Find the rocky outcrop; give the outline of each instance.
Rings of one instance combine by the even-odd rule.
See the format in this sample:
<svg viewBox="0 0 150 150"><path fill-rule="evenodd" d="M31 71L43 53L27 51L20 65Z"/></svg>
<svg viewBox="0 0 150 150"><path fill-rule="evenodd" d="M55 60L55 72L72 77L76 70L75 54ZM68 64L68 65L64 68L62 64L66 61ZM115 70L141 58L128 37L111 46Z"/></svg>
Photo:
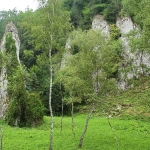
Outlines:
<svg viewBox="0 0 150 150"><path fill-rule="evenodd" d="M125 90L126 89L132 86L133 85L128 85L128 81L133 78L135 77L137 78L141 75L149 73L146 71L149 70L150 66L150 55L145 51L135 50L133 53L131 50L129 42L130 42L128 36L125 35L127 35L132 31L138 31L137 25L133 23L132 19L127 17L122 17L124 18L118 18L116 22L116 28L117 26L120 30L121 37L120 38L120 39L122 43L123 49L122 55L124 60L124 62L119 68L119 79L117 80L119 89ZM105 35L106 39L109 38L110 34L110 27L109 25L102 15L97 15L93 18L92 25L92 29L95 30L101 30L104 35ZM66 50L63 56L61 67L61 68L65 67L67 60L71 55L70 50L71 48L70 43L70 39L68 39L66 43ZM96 84L93 83L94 86L92 87L97 87ZM134 37L137 38L139 37ZM144 68L142 67L145 66Z"/></svg>
<svg viewBox="0 0 150 150"><path fill-rule="evenodd" d="M61 64L61 68L64 68L66 65L68 59L71 55L71 51L70 38L68 38L66 42L65 49L65 51L62 58Z"/></svg>
<svg viewBox="0 0 150 150"><path fill-rule="evenodd" d="M121 34L127 34L132 30L136 30L137 29L136 25L132 22L131 18L125 17L121 18L118 18L116 22L116 26L119 27Z"/></svg>
<svg viewBox="0 0 150 150"><path fill-rule="evenodd" d="M123 47L123 51L122 55L124 58L125 62L124 66L119 67L120 79L118 83L119 88L124 90L129 87L128 84L128 80L133 78L134 77L138 78L141 74L146 74L147 68L148 68L150 68L150 56L147 52L143 51L142 52L140 51L131 52L131 49L129 45L129 41L126 35L131 31L136 30L138 30L137 26L135 25L131 19L132 18L125 17L121 18L118 18L116 22L116 26L120 29L121 35L120 39L121 39ZM93 18L92 27L93 30L98 29L102 31L108 38L110 33L108 23L104 20L103 16L99 15L98 15ZM144 68L141 66L143 66L147 67L145 68ZM126 69L129 68L131 69ZM135 38L137 38L136 36Z"/></svg>
<svg viewBox="0 0 150 150"><path fill-rule="evenodd" d="M8 81L7 78L6 67L5 69L4 65L0 71L0 118L3 118L8 105L8 98L7 85ZM12 35L12 37L15 41L16 49L16 53L19 64L20 64L19 55L20 42L17 29L13 23L11 22L9 22L6 26L4 35L1 41L0 45L0 49L3 53L5 49L6 35L9 33L13 34Z"/></svg>
<svg viewBox="0 0 150 150"><path fill-rule="evenodd" d="M120 38L122 42L123 48L123 53L122 53L124 60L124 68L122 65L119 69L120 75L120 81L118 83L119 88L125 90L128 86L128 80L132 78L137 74L134 68L135 67L130 67L130 68L127 73L126 68L134 64L134 65L139 66L140 66L140 65L135 58L138 58L134 56L136 54L131 52L131 48L130 48L128 39L125 35L129 34L130 31L137 30L136 26L132 21L130 18L126 17L122 18L118 18L116 22L116 26L120 29L121 36ZM130 62L132 63L129 63Z"/></svg>
<svg viewBox="0 0 150 150"><path fill-rule="evenodd" d="M92 29L97 30L95 29L99 29L103 32L102 33L106 35L107 38L109 35L109 25L105 19L104 21L104 17L101 15L97 15L93 18L92 25Z"/></svg>
<svg viewBox="0 0 150 150"><path fill-rule="evenodd" d="M150 56L146 51L142 51L136 50L133 52L132 52L130 47L129 44L130 41L129 41L127 36L124 36L131 32L132 31L138 31L138 29L137 27L130 18L125 17L123 18L118 18L116 24L116 26L120 29L121 35L122 35L120 39L121 39L123 47L124 48L123 51L122 55L123 55L125 62L125 67L121 67L120 69L121 79L119 83L118 84L120 88L124 90L124 89L128 88L128 83L126 82L130 79L134 78L134 77L138 78L139 76L147 73L147 69L146 68L150 68L150 63L149 65L150 60ZM135 38L139 38L137 37L132 37ZM143 67L144 65L145 67L144 69ZM126 71L124 70L128 70L128 72ZM129 69L126 69L127 68Z"/></svg>

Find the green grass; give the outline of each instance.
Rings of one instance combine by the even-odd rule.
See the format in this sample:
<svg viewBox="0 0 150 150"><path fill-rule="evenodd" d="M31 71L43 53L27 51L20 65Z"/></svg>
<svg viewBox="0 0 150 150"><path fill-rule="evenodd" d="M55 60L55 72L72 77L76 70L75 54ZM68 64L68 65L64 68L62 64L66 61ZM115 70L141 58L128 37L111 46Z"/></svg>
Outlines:
<svg viewBox="0 0 150 150"><path fill-rule="evenodd" d="M116 150L116 139L114 138L114 134L109 125L107 118L102 116L104 112L111 115L113 118L110 119L110 121L117 137L118 143L118 150L150 150L150 93L149 79L144 82L141 82L137 87L124 91L116 96L112 96L102 99L101 98L101 102L96 104L95 114L93 116L90 120L87 132L84 139L82 148L79 150ZM49 150L49 137L50 133L49 129L50 127L49 122L49 117L44 117L44 122L41 126L34 128L25 128L11 127L7 125L2 121L0 121L0 127L2 127L4 131L3 144L3 150ZM53 146L54 150L78 150L78 146L81 135L83 131L87 115L79 114L79 113L75 115L75 138L73 135L71 128L71 117L63 117L63 129L61 134L60 131L60 117L54 117L54 129ZM89 110L90 106L80 106L79 112L86 114ZM116 111L117 106L120 105L121 109Z"/></svg>
<svg viewBox="0 0 150 150"><path fill-rule="evenodd" d="M44 117L44 124L36 128L25 128L11 127L7 125L1 121L0 123L0 127L2 127L4 131L3 144L3 150L49 150L49 117ZM150 122L146 121L136 120L130 119L132 120L127 120L116 118L111 118L110 121L116 134L118 140L119 146L119 150L150 150ZM113 133L108 123L108 118L95 116L90 119L88 129L83 142L83 146L80 150L116 150L116 141ZM75 139L73 136L71 129L71 117L63 117L63 129L60 135L60 117L54 117L54 131L53 144L54 150L77 150L80 137L83 131L86 119L86 115L75 115Z"/></svg>

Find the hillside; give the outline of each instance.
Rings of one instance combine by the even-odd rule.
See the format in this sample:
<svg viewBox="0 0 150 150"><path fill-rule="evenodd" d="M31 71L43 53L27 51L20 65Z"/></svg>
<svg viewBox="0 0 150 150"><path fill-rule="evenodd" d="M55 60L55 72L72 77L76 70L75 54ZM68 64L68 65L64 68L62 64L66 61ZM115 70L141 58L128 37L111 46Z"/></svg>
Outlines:
<svg viewBox="0 0 150 150"><path fill-rule="evenodd" d="M10 125L14 125L16 121L20 123L20 126L30 126L40 124L44 114L48 116L51 112L49 108L51 103L54 115L58 116L62 114L62 102L64 105L64 114L70 115L70 111L74 109L77 113L82 112L93 103L102 106L102 111L97 107L99 115L103 110L113 116L117 116L124 115L145 117L149 116L148 106L149 100L148 96L149 88L149 63L150 59L149 50L149 20L150 16L149 2L144 0L140 1L136 0L133 3L128 0L96 0L90 1L74 0L54 1L42 4L36 11L27 9L26 12L18 12L14 9L9 11L0 11L0 34L1 40L0 64L1 74L0 89L4 92L4 83L3 79L7 78L8 89L6 90L8 103L11 102L7 110L7 120ZM16 59L15 50L16 52L15 41L12 31L9 31L9 38L5 38L5 27L9 20L13 22L17 29L20 41L19 54ZM28 118L32 118L35 114L36 118L32 119L28 123ZM1 95L1 107L4 101ZM5 68L7 70L5 74L5 78L3 77ZM35 113L40 109L39 114ZM19 59L19 63L15 60Z"/></svg>

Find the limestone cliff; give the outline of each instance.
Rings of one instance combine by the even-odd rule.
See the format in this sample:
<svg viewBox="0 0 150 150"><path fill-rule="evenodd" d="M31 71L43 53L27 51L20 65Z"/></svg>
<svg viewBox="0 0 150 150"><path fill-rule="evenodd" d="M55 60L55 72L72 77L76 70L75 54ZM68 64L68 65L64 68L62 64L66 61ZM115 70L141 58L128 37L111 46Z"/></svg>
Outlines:
<svg viewBox="0 0 150 150"><path fill-rule="evenodd" d="M8 105L8 99L7 84L8 83L7 78L6 67L5 69L4 65L0 71L0 118L3 118ZM6 35L9 33L13 34L12 35L12 37L15 41L16 49L16 53L19 64L20 64L19 55L20 42L17 29L13 23L11 22L9 22L6 26L4 35L1 41L0 46L0 50L3 52L5 49Z"/></svg>
<svg viewBox="0 0 150 150"><path fill-rule="evenodd" d="M125 35L132 31L138 30L137 26L136 26L130 18L125 17L123 18L118 18L116 24L117 27L119 27L122 35L120 39L121 39L123 47L124 47L123 56L127 67L129 68L129 65L131 69L127 70L129 71L125 73L124 68L125 67L121 67L120 70L122 78L120 83L118 84L121 89L125 89L128 88L127 81L127 80L131 79L135 77L138 78L139 76L147 73L147 69L146 68L150 68L150 63L149 65L150 59L150 55L145 51L140 52L142 51L135 50L133 53L129 45L129 41L127 37ZM138 37L134 37L132 38L136 38ZM144 65L145 67L144 69L143 67ZM130 62L132 63L129 63Z"/></svg>
<svg viewBox="0 0 150 150"><path fill-rule="evenodd" d="M122 18L118 18L116 22L116 26L120 29L121 35L120 40L122 41L123 49L122 55L124 58L125 62L125 66L121 66L119 69L120 76L120 80L118 83L119 88L124 90L124 89L128 88L128 80L134 78L132 77L137 77L137 78L142 74L146 74L146 69L143 69L142 67L143 65L147 67L148 68L150 68L150 55L144 51L142 52L136 51L138 52L131 52L131 49L129 45L129 41L126 35L131 31L136 30L138 30L137 26L135 25L131 19L132 18L124 17ZM107 22L105 21L101 15L98 15L93 18L92 27L92 29L99 29L108 37L110 33L109 32L109 26ZM127 71L129 72L125 72L126 68L130 66L133 66Z"/></svg>
<svg viewBox="0 0 150 150"><path fill-rule="evenodd" d="M95 30L95 29L99 29L103 32L102 33L106 35L107 38L109 35L109 23L108 25L107 21L105 21L103 16L102 15L98 15L94 17L92 23L92 29Z"/></svg>

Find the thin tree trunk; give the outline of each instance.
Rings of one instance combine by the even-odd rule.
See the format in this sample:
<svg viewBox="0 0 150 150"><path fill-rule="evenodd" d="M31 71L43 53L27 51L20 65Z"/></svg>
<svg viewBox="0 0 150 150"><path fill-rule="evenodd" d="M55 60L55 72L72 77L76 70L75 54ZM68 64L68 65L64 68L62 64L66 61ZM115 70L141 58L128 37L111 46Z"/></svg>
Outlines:
<svg viewBox="0 0 150 150"><path fill-rule="evenodd" d="M114 135L114 137L116 141L116 150L120 149L119 148L119 145L117 137L115 132L111 124L108 116L107 115L108 123Z"/></svg>
<svg viewBox="0 0 150 150"><path fill-rule="evenodd" d="M4 135L2 128L0 126L0 133L1 131L0 140L0 150L2 150L2 145L3 133Z"/></svg>
<svg viewBox="0 0 150 150"><path fill-rule="evenodd" d="M62 93L61 94L62 104L62 108L61 121L61 128L60 133L62 133L62 126L63 118L63 114L64 102ZM62 92L61 89L62 91L61 86L61 82L60 85L60 91Z"/></svg>
<svg viewBox="0 0 150 150"><path fill-rule="evenodd" d="M64 106L63 102L64 103L62 98L62 108L61 121L61 128L60 133L62 133L63 121L63 104Z"/></svg>
<svg viewBox="0 0 150 150"><path fill-rule="evenodd" d="M81 148L83 143L84 137L86 133L89 121L89 119L90 119L92 114L94 110L94 104L93 102L93 106L86 120L86 121L83 133L82 133L79 143L78 148Z"/></svg>
<svg viewBox="0 0 150 150"><path fill-rule="evenodd" d="M109 125L114 135L114 139L116 140L116 150L120 149L119 148L119 143L114 129L110 122L109 118L110 120L110 118L107 114L103 109L100 110L105 113L103 114L106 115L108 122Z"/></svg>
<svg viewBox="0 0 150 150"><path fill-rule="evenodd" d="M53 34L49 32L50 38L51 44L50 42L49 49L49 54L50 68L50 81L49 96L49 103L50 117L50 145L49 150L53 150L53 130L54 126L53 119L53 114L51 102L52 92L52 79L53 73L52 75L53 71L52 73L53 70L52 65L52 50L53 38ZM48 15L49 23L52 24L53 24L53 18L51 22L50 18L50 15L48 11ZM52 14L54 17L54 4L52 3L53 14Z"/></svg>
<svg viewBox="0 0 150 150"><path fill-rule="evenodd" d="M72 132L74 137L75 137L74 126L74 105L73 100L71 104L71 109L72 121Z"/></svg>
<svg viewBox="0 0 150 150"><path fill-rule="evenodd" d="M52 150L53 148L53 114L51 102L52 92L52 58L51 53L52 49L50 44L49 56L50 64L50 81L49 96L49 102L50 116L50 145L49 150ZM52 38L52 34L50 36L51 38L51 42L53 39Z"/></svg>

